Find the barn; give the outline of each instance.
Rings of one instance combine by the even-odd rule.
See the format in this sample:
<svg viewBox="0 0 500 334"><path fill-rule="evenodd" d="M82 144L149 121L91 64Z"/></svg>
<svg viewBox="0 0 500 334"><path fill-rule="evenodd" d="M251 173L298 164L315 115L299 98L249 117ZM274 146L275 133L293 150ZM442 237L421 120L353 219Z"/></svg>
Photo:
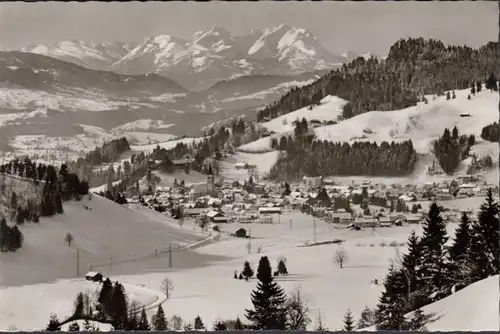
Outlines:
<svg viewBox="0 0 500 334"><path fill-rule="evenodd" d="M85 279L88 281L97 282L102 282L103 280L103 276L102 274L98 272L94 272L90 271L85 275Z"/></svg>

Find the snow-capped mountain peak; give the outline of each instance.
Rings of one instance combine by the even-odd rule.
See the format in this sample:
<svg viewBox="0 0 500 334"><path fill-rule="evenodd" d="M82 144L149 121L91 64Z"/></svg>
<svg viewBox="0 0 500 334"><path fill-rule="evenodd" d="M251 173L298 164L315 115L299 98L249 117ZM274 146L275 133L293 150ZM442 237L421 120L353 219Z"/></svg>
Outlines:
<svg viewBox="0 0 500 334"><path fill-rule="evenodd" d="M196 32L187 39L180 39L167 34L148 37L141 42L133 46L123 43L102 43L75 41L69 41L48 45L27 46L23 51L37 53L79 64L92 69L111 71L131 75L154 73L168 77L191 89L202 89L221 81L244 75L261 74L286 75L332 68L345 59L333 55L325 49L317 39L307 30L282 24L274 27L252 31L242 36L234 36L224 28L217 26Z"/></svg>

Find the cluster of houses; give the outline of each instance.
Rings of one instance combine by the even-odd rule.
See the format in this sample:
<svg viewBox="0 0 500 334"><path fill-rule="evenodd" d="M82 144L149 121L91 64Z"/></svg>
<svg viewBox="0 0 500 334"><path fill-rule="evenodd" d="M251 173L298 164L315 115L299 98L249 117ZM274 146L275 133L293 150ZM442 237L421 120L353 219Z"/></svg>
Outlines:
<svg viewBox="0 0 500 334"><path fill-rule="evenodd" d="M205 225L217 229L219 224L236 222L244 224L249 223L268 223L279 222L282 212L292 210L300 210L307 206L309 213L322 218L331 223L348 226L367 227L399 225L403 223L420 223L425 219L427 207L413 210L413 206L420 201L435 200L442 201L462 197L483 196L490 187L498 192L498 186L485 184L473 176L460 176L451 182L429 183L420 186L412 185L395 185L389 186L365 181L360 184L337 184L335 180L321 177L304 177L302 182L289 185L259 182L253 184L251 190L236 182L225 182L217 184L212 175L207 175L206 182L166 187L156 187L154 194L140 197L141 204L179 219L191 218L198 221L200 225ZM359 210L359 206L353 205L349 213L345 208L335 208L336 199L341 198L351 204L354 197L363 195L371 199L375 199L377 203L385 203L385 207L371 204L369 212ZM460 210L447 210L443 214L445 220L457 222L460 217ZM412 207L412 211L388 209L391 202L403 202L406 208ZM330 204L325 206L317 198L326 191ZM140 198L134 197L129 202L138 202ZM242 163L234 168L244 168Z"/></svg>

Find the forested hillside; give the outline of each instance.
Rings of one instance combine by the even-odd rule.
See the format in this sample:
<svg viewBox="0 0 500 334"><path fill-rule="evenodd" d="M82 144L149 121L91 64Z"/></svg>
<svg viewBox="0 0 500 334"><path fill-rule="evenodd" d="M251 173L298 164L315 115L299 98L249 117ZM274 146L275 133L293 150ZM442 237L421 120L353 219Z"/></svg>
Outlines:
<svg viewBox="0 0 500 334"><path fill-rule="evenodd" d="M372 58L366 60L360 57L336 70L330 72L312 84L291 90L279 100L258 112L257 120L272 119L318 102L327 95L337 96L350 102L344 108L343 117L348 118L372 110L378 110L383 111L401 109L414 105L423 98L423 94L440 94L453 89L465 89L486 81L494 73L498 79L498 70L495 62L498 55L498 43L492 41L476 50L466 46L445 46L441 41L409 38L405 40L400 40L391 47L387 58L383 60Z"/></svg>

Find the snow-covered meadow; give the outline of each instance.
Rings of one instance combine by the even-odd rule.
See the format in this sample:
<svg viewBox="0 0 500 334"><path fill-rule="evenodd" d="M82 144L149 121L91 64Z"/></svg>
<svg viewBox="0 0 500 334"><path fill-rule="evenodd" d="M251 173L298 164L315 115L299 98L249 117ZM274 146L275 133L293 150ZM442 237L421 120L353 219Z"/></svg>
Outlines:
<svg viewBox="0 0 500 334"><path fill-rule="evenodd" d="M278 259L285 257L290 275L276 279L289 292L298 287L307 296L311 310L312 326L319 312L327 326L332 329L341 328L343 314L349 307L356 318L365 306L374 307L380 295L380 286L371 283L374 278L382 281L389 265L396 255L396 248L404 251L403 245L412 229L421 234L421 226L415 225L354 231L344 229L300 213L288 212L274 218L274 224L242 224L234 223L223 227L220 240L195 249L197 253L210 255L231 256L229 260L214 263L207 267L179 270L166 273L155 273L156 269L133 275L112 276L112 280L117 280L129 287L141 287L146 295L132 297L146 304L152 299L152 291L160 292L161 280L168 276L174 284L173 296L163 304L166 314L170 316L174 314L181 316L185 321L192 321L198 314L209 327L217 318L230 319L239 316L243 319L245 308L251 307L250 294L257 281L234 280L233 275L235 270L241 271L244 261L248 260L255 270L260 256L267 255L275 266ZM57 312L62 316L71 312L71 304L76 293L86 289L86 283L78 280L0 289L0 305L8 304L9 308L0 313L0 323L7 328L14 325L19 329L42 328L46 325L50 312ZM31 311L25 309L24 303L12 303L14 296L25 296L20 299L33 295L33 290L43 294ZM334 252L340 247L346 250L349 260L341 270L333 261ZM241 227L247 228L252 239L235 238L229 235ZM304 245L334 239L345 240L341 245L335 244L304 247ZM143 217L159 221L165 216L152 212ZM175 226L175 232L188 232L189 226ZM449 233L453 232L456 224L449 224ZM27 311L30 321L24 321ZM34 314L44 308L43 313ZM173 223L167 223L174 229ZM150 316L155 311L149 310Z"/></svg>

